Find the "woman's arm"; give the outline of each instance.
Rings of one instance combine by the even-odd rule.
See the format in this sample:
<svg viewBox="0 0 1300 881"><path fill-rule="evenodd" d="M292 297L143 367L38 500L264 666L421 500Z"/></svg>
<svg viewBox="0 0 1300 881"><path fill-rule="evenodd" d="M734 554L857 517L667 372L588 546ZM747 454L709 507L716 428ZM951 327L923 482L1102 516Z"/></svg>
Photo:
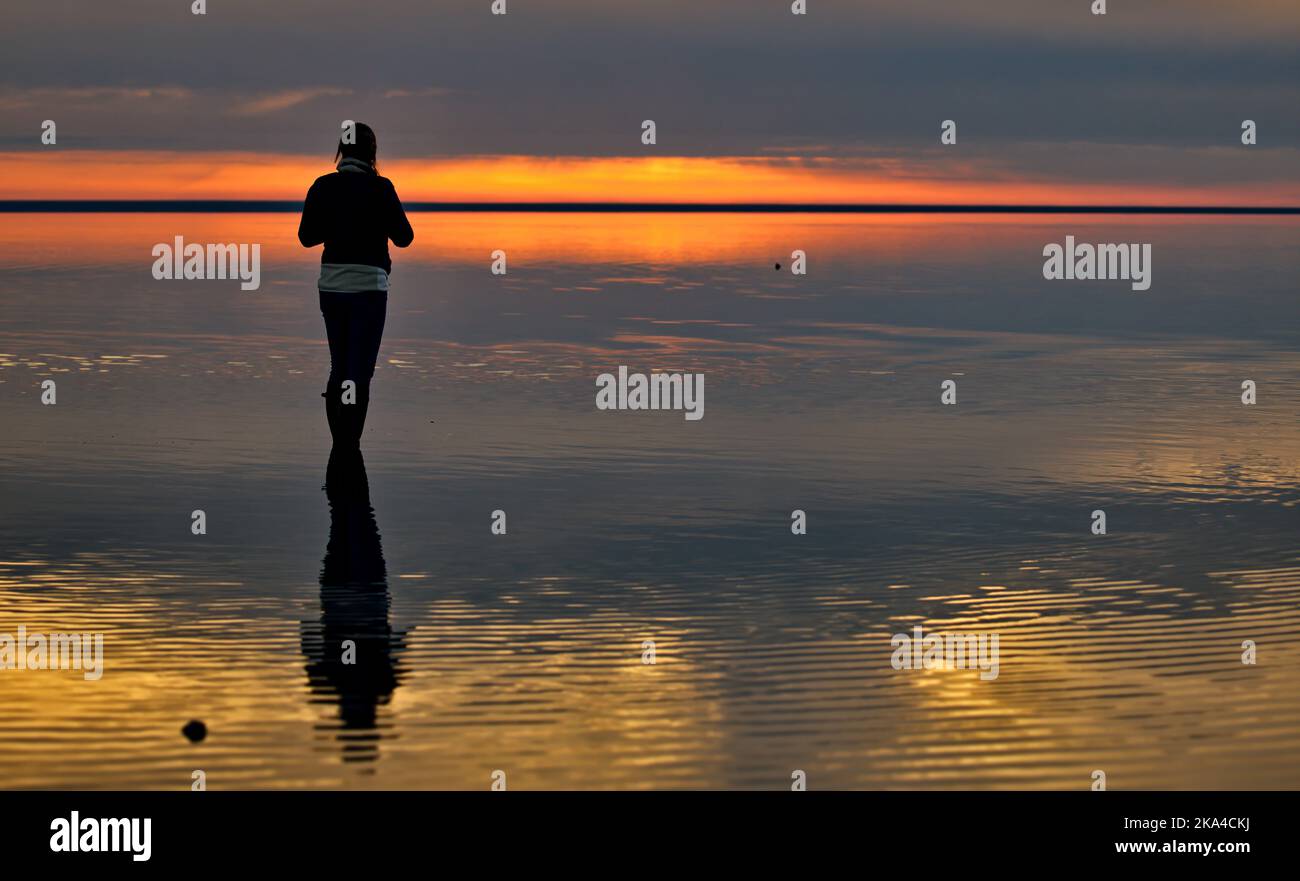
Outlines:
<svg viewBox="0 0 1300 881"><path fill-rule="evenodd" d="M309 189L305 199L298 235L301 244L305 247L313 247L324 242L325 237L321 214L320 197L315 182Z"/></svg>
<svg viewBox="0 0 1300 881"><path fill-rule="evenodd" d="M389 237L398 248L405 248L413 242L413 230L407 218L400 200L396 193L395 189L390 182L389 186L391 194L391 199L389 229Z"/></svg>

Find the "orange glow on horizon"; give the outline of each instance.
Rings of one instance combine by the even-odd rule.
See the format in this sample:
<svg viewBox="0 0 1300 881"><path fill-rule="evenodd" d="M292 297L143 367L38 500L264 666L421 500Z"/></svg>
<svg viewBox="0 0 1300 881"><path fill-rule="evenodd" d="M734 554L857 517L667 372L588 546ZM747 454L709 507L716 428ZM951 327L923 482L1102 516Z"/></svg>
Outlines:
<svg viewBox="0 0 1300 881"><path fill-rule="evenodd" d="M507 212L410 212L416 238L410 249L390 249L399 273L409 264L479 266L496 247L508 248L513 267L576 264L607 267L592 278L593 285L616 281L671 287L683 280L675 273L688 266L753 263L755 255L789 256L791 223L797 223L803 245L819 254L819 261L867 261L880 265L917 260L977 260L1024 251L1026 232L1041 225L1042 217L1002 214L970 217L940 214L714 214L632 213L614 215L587 212L533 213ZM188 241L213 242L253 241L261 245L264 265L300 265L306 283L313 284L322 250L302 247L297 240L298 214L292 211L260 213L42 213L26 215L6 227L0 252L0 269L9 265L3 254L19 255L20 266L138 266L141 259L152 263L152 245L180 235ZM1275 226L1280 222L1300 227L1300 218L1237 217L1229 221L1213 216L1184 215L1159 218L1160 228L1194 225ZM1083 236L1095 228L1151 227L1151 219L1140 215L1092 216L1066 214L1055 217Z"/></svg>
<svg viewBox="0 0 1300 881"><path fill-rule="evenodd" d="M897 161L868 163L834 158L798 159L771 157L567 157L491 156L381 160L381 172L392 179L404 201L525 202L915 203L1219 205L1300 205L1300 182L1280 181L1210 185L1132 185L998 176L973 162L945 164L945 177L924 174L924 168L908 169ZM6 153L6 173L0 199L235 199L300 200L314 178L333 169L327 157L224 153L79 151Z"/></svg>

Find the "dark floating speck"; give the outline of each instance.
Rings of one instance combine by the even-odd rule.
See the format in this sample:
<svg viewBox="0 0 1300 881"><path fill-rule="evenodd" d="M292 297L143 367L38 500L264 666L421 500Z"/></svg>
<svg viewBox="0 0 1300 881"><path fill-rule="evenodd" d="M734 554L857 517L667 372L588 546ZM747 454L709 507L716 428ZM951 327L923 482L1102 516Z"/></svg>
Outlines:
<svg viewBox="0 0 1300 881"><path fill-rule="evenodd" d="M196 720L192 720L182 728L182 734L192 742L196 743L202 741L206 737L207 731L205 724L201 721Z"/></svg>
<svg viewBox="0 0 1300 881"><path fill-rule="evenodd" d="M779 271L781 267L781 265L780 263L776 263L775 265L775 269Z"/></svg>

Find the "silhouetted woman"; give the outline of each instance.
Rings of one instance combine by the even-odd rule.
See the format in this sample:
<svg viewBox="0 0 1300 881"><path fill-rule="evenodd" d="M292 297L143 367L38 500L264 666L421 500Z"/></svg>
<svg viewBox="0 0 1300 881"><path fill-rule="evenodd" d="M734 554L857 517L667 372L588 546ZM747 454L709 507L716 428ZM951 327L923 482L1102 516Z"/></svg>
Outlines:
<svg viewBox="0 0 1300 881"><path fill-rule="evenodd" d="M307 193L298 236L305 248L324 243L318 290L329 343L331 366L325 396L327 418L335 446L345 449L358 447L368 409L369 391L384 327L391 262L387 241L403 248L411 244L414 235L392 183L376 172L377 139L371 127L356 123L354 143L341 139L336 153L337 171L317 179ZM349 379L354 384L349 390L343 387Z"/></svg>

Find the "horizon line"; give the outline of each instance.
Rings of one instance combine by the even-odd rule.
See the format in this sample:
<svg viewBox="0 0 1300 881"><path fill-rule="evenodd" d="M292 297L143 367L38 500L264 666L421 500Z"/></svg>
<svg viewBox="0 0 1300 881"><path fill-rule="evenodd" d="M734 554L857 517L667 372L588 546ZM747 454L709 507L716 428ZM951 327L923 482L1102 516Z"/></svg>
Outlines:
<svg viewBox="0 0 1300 881"><path fill-rule="evenodd" d="M403 203L407 212L656 213L940 213L973 214L1138 214L1300 215L1300 206L1236 206L1013 204L947 203L773 203L667 202L568 202L546 201L522 202L450 202L412 201ZM93 199L89 200L0 200L0 213L278 213L301 212L302 200L222 200L218 199L154 200Z"/></svg>

